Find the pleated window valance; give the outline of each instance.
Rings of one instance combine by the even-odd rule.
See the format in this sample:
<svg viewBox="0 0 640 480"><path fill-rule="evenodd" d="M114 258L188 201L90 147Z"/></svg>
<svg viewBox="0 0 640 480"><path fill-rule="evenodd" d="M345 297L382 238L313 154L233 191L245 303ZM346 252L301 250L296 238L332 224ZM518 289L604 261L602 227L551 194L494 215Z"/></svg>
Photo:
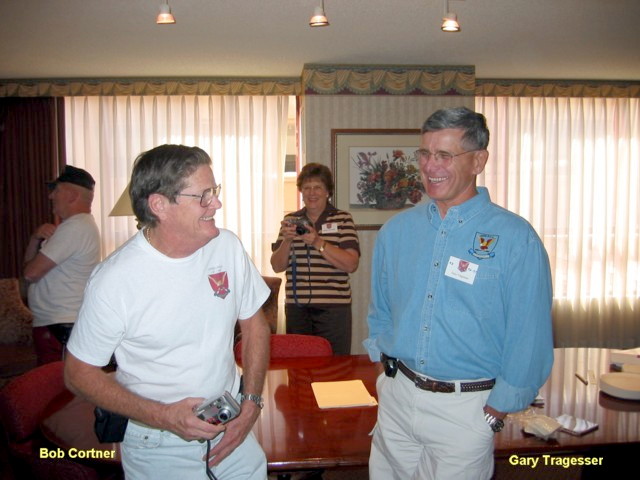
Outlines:
<svg viewBox="0 0 640 480"><path fill-rule="evenodd" d="M479 96L528 97L569 97L640 98L640 81L623 81L492 79L475 78L475 66L365 65L340 65L306 64L300 77L267 78L263 77L230 78L224 77L198 78L135 78L91 79L10 79L0 80L0 97L33 97L158 95L376 95Z"/></svg>
<svg viewBox="0 0 640 480"><path fill-rule="evenodd" d="M299 95L301 91L300 78L252 78L244 78L150 79L96 79L0 80L0 97L16 96L21 97L34 97L45 96L58 97L81 96L118 96L141 95Z"/></svg>
<svg viewBox="0 0 640 480"><path fill-rule="evenodd" d="M615 81L557 80L476 79L475 96L480 97L548 97L599 98L640 98L640 81Z"/></svg>

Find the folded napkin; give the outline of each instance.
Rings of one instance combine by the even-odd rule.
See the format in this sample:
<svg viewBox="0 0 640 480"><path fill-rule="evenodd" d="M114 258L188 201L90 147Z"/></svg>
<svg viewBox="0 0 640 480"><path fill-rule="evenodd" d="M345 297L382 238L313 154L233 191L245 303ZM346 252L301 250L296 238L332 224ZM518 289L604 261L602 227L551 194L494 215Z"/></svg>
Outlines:
<svg viewBox="0 0 640 480"><path fill-rule="evenodd" d="M593 422L588 421L584 419L574 417L566 414L563 414L556 418L557 422L562 425L561 431L568 433L572 435L580 436L595 430L598 428L598 424Z"/></svg>
<svg viewBox="0 0 640 480"><path fill-rule="evenodd" d="M556 420L550 417L543 415L534 415L522 419L524 426L523 428L526 433L532 434L547 441L556 432L562 428L562 425Z"/></svg>

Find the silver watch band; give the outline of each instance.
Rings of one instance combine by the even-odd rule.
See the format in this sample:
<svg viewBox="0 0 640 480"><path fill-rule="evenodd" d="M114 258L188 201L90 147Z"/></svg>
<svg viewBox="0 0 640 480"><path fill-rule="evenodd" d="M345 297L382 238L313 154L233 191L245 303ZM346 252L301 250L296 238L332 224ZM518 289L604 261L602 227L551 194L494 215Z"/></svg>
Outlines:
<svg viewBox="0 0 640 480"><path fill-rule="evenodd" d="M497 433L499 432L503 429L504 425L504 421L498 418L487 412L486 411L484 416L485 420L494 432Z"/></svg>
<svg viewBox="0 0 640 480"><path fill-rule="evenodd" d="M262 409L264 404L263 399L260 395L252 394L241 394L241 402L246 401L244 400L249 400L253 402L261 409Z"/></svg>

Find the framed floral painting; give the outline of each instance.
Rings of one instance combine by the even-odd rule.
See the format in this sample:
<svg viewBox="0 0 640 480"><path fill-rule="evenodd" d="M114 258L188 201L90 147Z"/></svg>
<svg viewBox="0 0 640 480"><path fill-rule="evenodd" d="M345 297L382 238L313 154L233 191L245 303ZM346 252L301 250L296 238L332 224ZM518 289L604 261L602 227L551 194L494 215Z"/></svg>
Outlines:
<svg viewBox="0 0 640 480"><path fill-rule="evenodd" d="M336 207L351 213L359 230L378 229L389 218L403 209L411 207L423 199L424 190L417 164L413 156L414 151L420 147L420 131L416 129L333 129L331 133L332 141L332 168L335 184L333 200Z"/></svg>

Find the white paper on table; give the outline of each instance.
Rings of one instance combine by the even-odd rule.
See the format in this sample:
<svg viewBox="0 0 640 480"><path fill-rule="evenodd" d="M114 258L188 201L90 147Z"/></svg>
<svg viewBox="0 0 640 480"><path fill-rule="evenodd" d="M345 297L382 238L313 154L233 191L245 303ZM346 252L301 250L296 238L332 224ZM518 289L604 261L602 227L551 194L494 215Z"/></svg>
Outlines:
<svg viewBox="0 0 640 480"><path fill-rule="evenodd" d="M362 380L350 380L348 381L324 382L312 382L312 387L317 403L320 408L333 408L363 406L376 406L377 402L374 397L369 394Z"/></svg>

